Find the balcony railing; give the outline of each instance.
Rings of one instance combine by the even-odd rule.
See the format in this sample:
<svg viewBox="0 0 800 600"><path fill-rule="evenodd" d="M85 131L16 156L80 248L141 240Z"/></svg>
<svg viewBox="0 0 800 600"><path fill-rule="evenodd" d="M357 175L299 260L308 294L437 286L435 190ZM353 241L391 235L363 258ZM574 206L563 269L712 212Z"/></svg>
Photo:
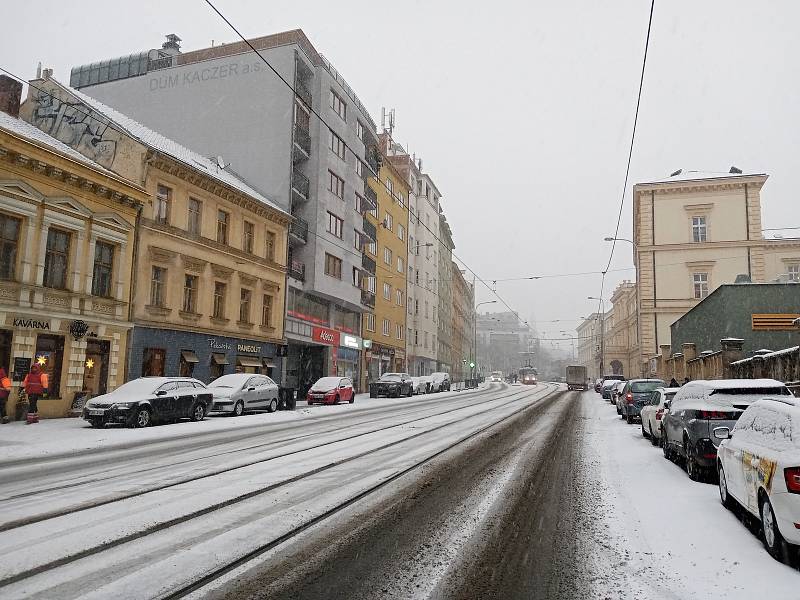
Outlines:
<svg viewBox="0 0 800 600"><path fill-rule="evenodd" d="M308 222L299 217L295 216L294 221L290 224L289 231L290 236L305 243L307 243L309 226Z"/></svg>
<svg viewBox="0 0 800 600"><path fill-rule="evenodd" d="M365 199L370 206L367 207L366 210L375 210L378 205L378 201L376 192L369 186L365 184L364 197Z"/></svg>
<svg viewBox="0 0 800 600"><path fill-rule="evenodd" d="M361 290L361 303L368 307L375 308L375 294L371 292L365 290Z"/></svg>
<svg viewBox="0 0 800 600"><path fill-rule="evenodd" d="M310 134L306 128L298 122L294 127L294 142L297 147L305 153L305 157L310 157L311 153L311 139Z"/></svg>
<svg viewBox="0 0 800 600"><path fill-rule="evenodd" d="M295 168L292 173L292 187L294 191L304 199L310 199L310 181L308 177Z"/></svg>
<svg viewBox="0 0 800 600"><path fill-rule="evenodd" d="M295 259L290 259L288 268L288 272L289 276L301 281L305 281L305 264L302 262Z"/></svg>
<svg viewBox="0 0 800 600"><path fill-rule="evenodd" d="M312 107L312 95L309 89L308 89L299 79L295 81L295 91L298 97L299 97L306 103L307 107Z"/></svg>
<svg viewBox="0 0 800 600"><path fill-rule="evenodd" d="M366 254L362 254L362 269L370 274L375 275L376 273L376 262L370 257Z"/></svg>
<svg viewBox="0 0 800 600"><path fill-rule="evenodd" d="M364 216L363 221L363 228L364 234L368 237L373 241L377 241L377 231L376 226L368 221L366 216Z"/></svg>

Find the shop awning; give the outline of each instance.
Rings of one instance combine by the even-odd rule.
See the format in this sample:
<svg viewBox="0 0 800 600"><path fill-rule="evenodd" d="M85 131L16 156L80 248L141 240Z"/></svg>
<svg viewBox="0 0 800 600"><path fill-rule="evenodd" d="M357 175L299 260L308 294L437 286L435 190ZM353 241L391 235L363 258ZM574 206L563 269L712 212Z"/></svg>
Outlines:
<svg viewBox="0 0 800 600"><path fill-rule="evenodd" d="M244 367L261 367L262 365L260 359L256 357L242 356L237 356L237 364Z"/></svg>
<svg viewBox="0 0 800 600"><path fill-rule="evenodd" d="M184 361L188 363L199 363L199 359L195 353L195 352L188 350L182 350L181 355Z"/></svg>
<svg viewBox="0 0 800 600"><path fill-rule="evenodd" d="M218 365L228 365L230 364L225 354L223 353L212 353L212 362Z"/></svg>
<svg viewBox="0 0 800 600"><path fill-rule="evenodd" d="M263 366L267 368L275 368L276 366L274 362L272 360L268 359L263 359Z"/></svg>

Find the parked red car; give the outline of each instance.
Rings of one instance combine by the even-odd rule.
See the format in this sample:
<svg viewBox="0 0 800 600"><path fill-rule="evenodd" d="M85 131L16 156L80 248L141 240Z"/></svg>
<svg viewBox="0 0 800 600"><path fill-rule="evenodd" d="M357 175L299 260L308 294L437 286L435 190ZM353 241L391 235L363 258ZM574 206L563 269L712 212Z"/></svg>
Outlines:
<svg viewBox="0 0 800 600"><path fill-rule="evenodd" d="M307 402L309 406L316 403L323 404L337 404L340 402L354 403L354 391L352 382L349 378L343 377L323 377L313 384L307 394Z"/></svg>

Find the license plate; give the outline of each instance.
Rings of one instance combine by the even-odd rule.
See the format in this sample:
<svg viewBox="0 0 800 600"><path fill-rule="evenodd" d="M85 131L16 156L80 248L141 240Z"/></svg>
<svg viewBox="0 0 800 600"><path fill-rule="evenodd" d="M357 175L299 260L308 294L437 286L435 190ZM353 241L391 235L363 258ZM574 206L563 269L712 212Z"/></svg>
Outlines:
<svg viewBox="0 0 800 600"><path fill-rule="evenodd" d="M103 416L105 411L103 410L90 410L89 413L90 416Z"/></svg>

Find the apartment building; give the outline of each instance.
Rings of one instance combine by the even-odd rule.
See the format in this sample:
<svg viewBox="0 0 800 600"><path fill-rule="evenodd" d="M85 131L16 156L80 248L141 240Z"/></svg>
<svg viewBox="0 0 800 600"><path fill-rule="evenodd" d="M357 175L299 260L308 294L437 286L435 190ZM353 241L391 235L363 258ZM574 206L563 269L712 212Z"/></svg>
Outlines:
<svg viewBox="0 0 800 600"><path fill-rule="evenodd" d="M438 280L437 284L438 296L438 329L437 352L437 371L451 372L451 368L455 368L452 324L453 306L454 298L452 288L452 252L455 247L451 229L442 210L440 210L438 217L439 239Z"/></svg>
<svg viewBox="0 0 800 600"><path fill-rule="evenodd" d="M242 41L181 53L178 36L170 36L162 48L73 68L71 85L206 156L218 157L228 171L237 173L293 217L286 260L289 274L286 303L287 385L299 388L301 394L321 375L342 374L358 382L363 346L361 335L362 312L374 308L363 302L372 298L359 287L358 271L366 271L370 260L362 248L377 237L373 226L364 216L376 203L366 179L378 175L378 148L374 122L357 96L329 60L319 53L300 29L251 39L258 56ZM264 61L293 86L287 87ZM324 123L311 112L309 106L322 116Z"/></svg>
<svg viewBox="0 0 800 600"><path fill-rule="evenodd" d="M472 283L467 281L463 272L455 263L451 261L451 288L453 300L451 318L452 319L450 344L451 348L451 375L455 381L461 381L472 378L475 361L475 330L474 287Z"/></svg>
<svg viewBox="0 0 800 600"><path fill-rule="evenodd" d="M149 198L143 186L111 172L105 161L88 157L18 117L23 84L0 75L0 260L0 365L12 379L14 389L7 404L8 415L14 415L18 387L34 363L50 376L49 396L39 401L39 413L46 417L65 417L87 395L107 393L125 381L125 349L134 324L130 320L131 273L137 212Z"/></svg>
<svg viewBox="0 0 800 600"><path fill-rule="evenodd" d="M20 114L25 120L116 175L143 187L148 197L139 214L132 280L131 316L135 326L127 341L127 377L176 375L191 376L207 381L233 371L265 373L280 381L279 348L282 344L289 214L218 163L188 149L90 97L49 77L33 81Z"/></svg>

